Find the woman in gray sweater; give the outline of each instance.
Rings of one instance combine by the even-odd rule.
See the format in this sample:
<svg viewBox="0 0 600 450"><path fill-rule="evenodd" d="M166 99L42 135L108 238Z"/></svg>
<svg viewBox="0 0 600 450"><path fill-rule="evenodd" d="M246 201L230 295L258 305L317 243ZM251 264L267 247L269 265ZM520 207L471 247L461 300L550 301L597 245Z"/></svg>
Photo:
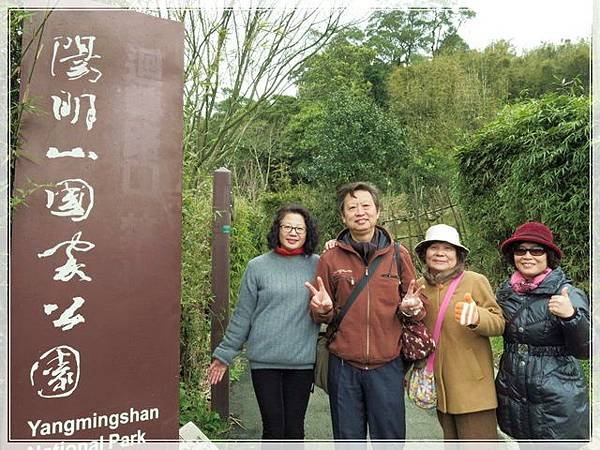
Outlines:
<svg viewBox="0 0 600 450"><path fill-rule="evenodd" d="M303 284L313 279L319 258L314 252L318 243L318 234L315 221L304 207L297 205L289 205L279 208L267 238L270 251L251 260L248 264L241 283L237 305L223 339L213 354L213 360L208 370L208 377L211 384L220 382L226 370L245 343L254 388L263 422L263 439L304 439L304 419L312 385L318 327L310 318L308 313L309 293Z"/></svg>

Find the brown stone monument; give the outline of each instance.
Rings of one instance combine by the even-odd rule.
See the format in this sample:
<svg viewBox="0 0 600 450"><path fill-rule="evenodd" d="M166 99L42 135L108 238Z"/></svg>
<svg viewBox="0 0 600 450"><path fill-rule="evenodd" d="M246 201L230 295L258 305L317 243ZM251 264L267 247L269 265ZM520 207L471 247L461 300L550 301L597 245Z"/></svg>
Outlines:
<svg viewBox="0 0 600 450"><path fill-rule="evenodd" d="M154 439L176 439L178 434L181 196L183 114L183 24L135 12L102 10L37 11L23 33L23 49L31 42L21 67L21 98L29 99L39 111L24 116L22 156L16 164L15 187L29 193L26 204L13 212L11 238L9 440L101 439L128 443Z"/></svg>

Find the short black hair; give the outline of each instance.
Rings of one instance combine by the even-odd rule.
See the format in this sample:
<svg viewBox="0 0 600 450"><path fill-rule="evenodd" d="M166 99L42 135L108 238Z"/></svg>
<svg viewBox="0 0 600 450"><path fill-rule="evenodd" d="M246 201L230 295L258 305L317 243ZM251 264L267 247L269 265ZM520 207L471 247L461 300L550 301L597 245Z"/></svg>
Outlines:
<svg viewBox="0 0 600 450"><path fill-rule="evenodd" d="M547 257L547 264L550 269L556 269L560 264L561 258L559 254L553 250L548 247L541 244L536 244L545 249ZM506 262L511 266L516 269L514 258L514 252L517 247L525 241L517 241L519 242L514 242L505 248L503 255Z"/></svg>
<svg viewBox="0 0 600 450"><path fill-rule="evenodd" d="M456 246L445 241L431 241L426 244L428 245L423 245L419 246L416 252L420 260L425 264L426 260L426 252L429 247L433 244L438 242L442 242L451 245L455 248L457 256L457 263L465 263L467 258L468 252L464 249L460 247Z"/></svg>
<svg viewBox="0 0 600 450"><path fill-rule="evenodd" d="M280 224L284 217L288 214L293 213L301 215L303 217L306 227L306 239L303 247L305 255L312 255L317 247L319 239L318 229L316 221L305 207L298 204L290 204L280 207L277 211L269 232L267 236L268 249L274 249L280 246L279 238Z"/></svg>
<svg viewBox="0 0 600 450"><path fill-rule="evenodd" d="M370 183L366 182L355 182L351 183L348 183L340 187L337 192L337 203L338 209L341 215L343 215L344 209L344 200L349 193L353 198L356 191L366 191L370 193L373 199L377 211L381 210L380 209L379 196L379 191L377 187Z"/></svg>

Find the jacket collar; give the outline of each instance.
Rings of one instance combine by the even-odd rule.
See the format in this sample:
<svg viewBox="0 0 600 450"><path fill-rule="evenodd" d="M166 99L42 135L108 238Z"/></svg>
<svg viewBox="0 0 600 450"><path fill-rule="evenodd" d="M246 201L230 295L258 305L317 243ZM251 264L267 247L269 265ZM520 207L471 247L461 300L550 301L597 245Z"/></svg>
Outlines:
<svg viewBox="0 0 600 450"><path fill-rule="evenodd" d="M548 275L536 289L527 294L547 294L551 295L556 293L564 285L571 282L560 266L551 271ZM507 280L500 289L501 293L509 294L513 291L510 285L510 280Z"/></svg>
<svg viewBox="0 0 600 450"><path fill-rule="evenodd" d="M392 246L394 242L391 236L387 230L381 226L377 225L376 230L380 231L379 239L377 244L378 248L371 256L371 260L375 256L383 253ZM352 246L350 243L350 239L351 237L349 229L345 228L338 234L336 238L338 243L338 247L350 252L354 253L360 257L358 253Z"/></svg>

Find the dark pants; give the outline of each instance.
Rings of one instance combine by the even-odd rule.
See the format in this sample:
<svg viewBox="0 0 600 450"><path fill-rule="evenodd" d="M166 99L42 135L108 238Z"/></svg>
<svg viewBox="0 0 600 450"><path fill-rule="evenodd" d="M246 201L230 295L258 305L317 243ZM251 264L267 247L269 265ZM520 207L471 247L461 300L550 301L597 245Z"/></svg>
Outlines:
<svg viewBox="0 0 600 450"><path fill-rule="evenodd" d="M367 425L370 439L383 439L404 440L406 432L405 419L404 390L403 382L404 374L402 357L399 357L379 368L370 370L359 369L330 353L329 363L328 384L334 439L343 439L362 440L367 438Z"/></svg>
<svg viewBox="0 0 600 450"><path fill-rule="evenodd" d="M313 369L300 370L282 369L254 369L250 372L263 423L263 432L262 439L304 439L304 420L314 376Z"/></svg>

